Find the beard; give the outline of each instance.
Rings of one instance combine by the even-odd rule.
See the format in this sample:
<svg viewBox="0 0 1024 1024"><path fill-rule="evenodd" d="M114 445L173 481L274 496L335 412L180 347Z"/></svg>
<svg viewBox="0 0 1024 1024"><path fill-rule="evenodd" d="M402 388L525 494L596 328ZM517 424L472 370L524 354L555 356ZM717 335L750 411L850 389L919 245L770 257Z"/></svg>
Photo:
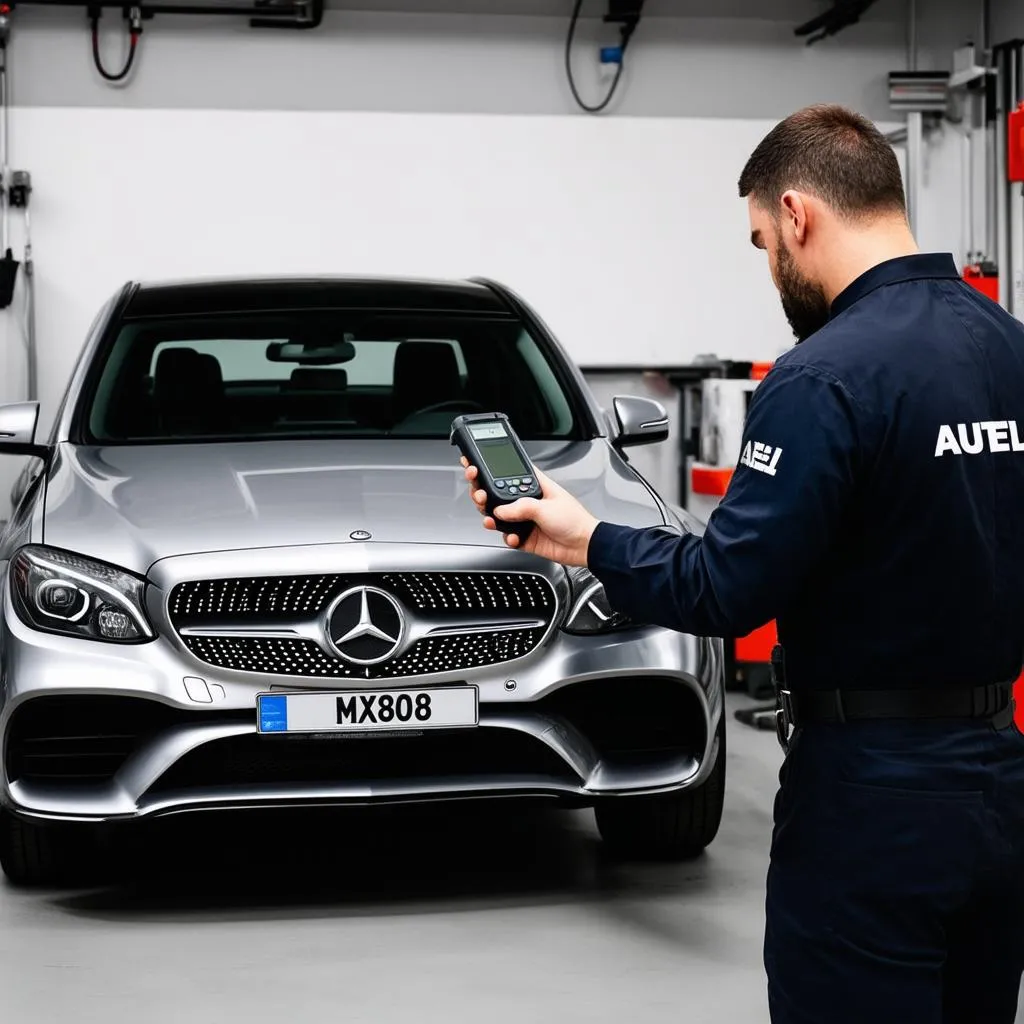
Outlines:
<svg viewBox="0 0 1024 1024"><path fill-rule="evenodd" d="M809 280L800 273L788 249L780 242L777 257L777 267L778 287L784 312L799 344L822 328L828 322L830 310L828 301L820 285Z"/></svg>

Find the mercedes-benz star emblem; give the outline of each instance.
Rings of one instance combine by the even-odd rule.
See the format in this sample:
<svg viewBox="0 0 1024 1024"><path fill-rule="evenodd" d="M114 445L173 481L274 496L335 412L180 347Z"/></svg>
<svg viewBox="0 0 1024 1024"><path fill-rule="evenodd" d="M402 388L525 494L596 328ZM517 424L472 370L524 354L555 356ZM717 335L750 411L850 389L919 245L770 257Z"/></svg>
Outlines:
<svg viewBox="0 0 1024 1024"><path fill-rule="evenodd" d="M330 645L341 658L358 665L371 665L387 660L397 651L402 642L405 626L404 616L396 599L386 592L373 587L363 586L351 589L340 595L328 612L327 631Z"/></svg>

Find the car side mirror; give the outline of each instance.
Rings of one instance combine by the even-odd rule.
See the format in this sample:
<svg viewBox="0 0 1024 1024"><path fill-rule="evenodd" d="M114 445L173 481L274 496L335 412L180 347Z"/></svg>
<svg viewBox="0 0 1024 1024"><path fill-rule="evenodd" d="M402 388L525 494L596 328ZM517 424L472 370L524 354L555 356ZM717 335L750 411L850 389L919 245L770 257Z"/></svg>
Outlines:
<svg viewBox="0 0 1024 1024"><path fill-rule="evenodd" d="M0 454L27 455L45 457L48 452L47 446L36 444L36 437L39 414L39 402L25 402L13 404L0 405Z"/></svg>
<svg viewBox="0 0 1024 1024"><path fill-rule="evenodd" d="M669 438L669 421L667 412L663 405L655 400L637 396L616 396L613 400L614 419L619 430L614 443L620 447L635 446L661 442Z"/></svg>

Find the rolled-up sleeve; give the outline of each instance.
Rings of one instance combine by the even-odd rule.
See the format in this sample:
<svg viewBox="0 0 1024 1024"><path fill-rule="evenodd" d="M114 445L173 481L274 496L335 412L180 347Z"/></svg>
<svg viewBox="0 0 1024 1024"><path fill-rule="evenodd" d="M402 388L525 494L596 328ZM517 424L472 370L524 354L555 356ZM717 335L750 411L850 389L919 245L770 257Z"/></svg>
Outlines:
<svg viewBox="0 0 1024 1024"><path fill-rule="evenodd" d="M698 635L740 637L777 617L804 584L813 568L836 543L842 520L852 498L862 458L865 417L858 403L836 378L812 366L780 364L771 371L755 390L747 416L739 461L723 500L711 515L702 536L671 534L658 528L643 530L601 522L593 533L588 550L588 567L604 586L611 606L636 620Z"/></svg>

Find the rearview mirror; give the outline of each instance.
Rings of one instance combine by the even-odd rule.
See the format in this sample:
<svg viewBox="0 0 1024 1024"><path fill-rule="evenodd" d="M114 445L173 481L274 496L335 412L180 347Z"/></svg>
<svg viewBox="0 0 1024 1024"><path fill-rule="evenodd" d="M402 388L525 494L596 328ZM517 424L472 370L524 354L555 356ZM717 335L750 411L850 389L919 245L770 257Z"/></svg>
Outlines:
<svg viewBox="0 0 1024 1024"><path fill-rule="evenodd" d="M613 400L613 409L618 432L615 442L618 447L634 446L661 442L669 437L669 421L667 412L662 404L650 398L630 396L616 396Z"/></svg>
<svg viewBox="0 0 1024 1024"><path fill-rule="evenodd" d="M275 342L268 345L265 358L272 362L288 362L303 365L330 365L352 361L356 354L355 346L347 339L330 344L320 345L298 342Z"/></svg>
<svg viewBox="0 0 1024 1024"><path fill-rule="evenodd" d="M0 405L0 454L13 454L43 456L49 451L46 446L36 444L36 435L39 413L39 405L36 401L12 404Z"/></svg>

